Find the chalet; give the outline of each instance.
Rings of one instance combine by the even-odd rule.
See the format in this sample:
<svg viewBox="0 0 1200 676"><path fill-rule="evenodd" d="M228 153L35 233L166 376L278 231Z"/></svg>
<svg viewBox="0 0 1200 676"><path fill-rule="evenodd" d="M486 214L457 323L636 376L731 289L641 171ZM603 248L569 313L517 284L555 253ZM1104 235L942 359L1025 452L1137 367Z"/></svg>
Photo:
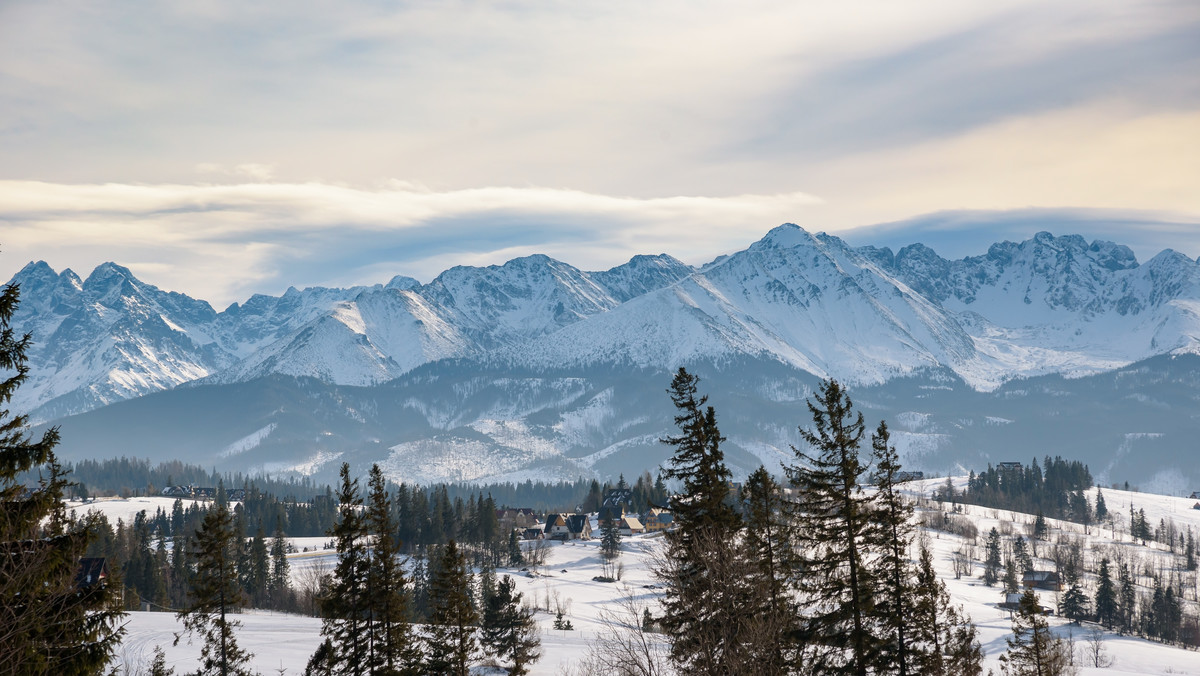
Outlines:
<svg viewBox="0 0 1200 676"><path fill-rule="evenodd" d="M894 480L897 482L904 482L922 480L925 478L923 471L900 471L895 474Z"/></svg>
<svg viewBox="0 0 1200 676"><path fill-rule="evenodd" d="M1189 499L1200 499L1200 491L1193 491L1189 497Z"/></svg>
<svg viewBox="0 0 1200 676"><path fill-rule="evenodd" d="M163 488L161 494L168 497L192 497L192 486L168 486Z"/></svg>
<svg viewBox="0 0 1200 676"><path fill-rule="evenodd" d="M999 608L1007 610L1014 611L1018 609L1023 594L1015 592L1008 592L1004 594L1004 601L998 604Z"/></svg>
<svg viewBox="0 0 1200 676"><path fill-rule="evenodd" d="M77 588L86 588L98 584L104 583L109 576L109 572L106 559L102 557L85 557L80 559L79 569L75 578L75 583Z"/></svg>
<svg viewBox="0 0 1200 676"><path fill-rule="evenodd" d="M997 468L999 470L1017 470L1022 469L1022 462L1017 462L1009 461L1007 462L1002 462L998 463Z"/></svg>
<svg viewBox="0 0 1200 676"><path fill-rule="evenodd" d="M603 496L602 505L606 506L619 504L627 506L632 506L633 500L632 490L627 488L613 488L606 491Z"/></svg>
<svg viewBox="0 0 1200 676"><path fill-rule="evenodd" d="M644 533L646 529L635 516L626 516L622 518L618 527L618 531L622 536L627 536Z"/></svg>
<svg viewBox="0 0 1200 676"><path fill-rule="evenodd" d="M505 532L515 529L525 529L538 525L538 521L537 516L534 510L529 508L509 508L496 510L496 518L501 530Z"/></svg>
<svg viewBox="0 0 1200 676"><path fill-rule="evenodd" d="M1193 509L1196 510L1200 510L1200 502L1198 502L1194 504Z"/></svg>
<svg viewBox="0 0 1200 676"><path fill-rule="evenodd" d="M1024 573L1022 580L1023 586L1026 588L1040 589L1054 591L1063 591L1063 584L1059 575L1053 571L1039 571L1035 570Z"/></svg>
<svg viewBox="0 0 1200 676"><path fill-rule="evenodd" d="M1015 612L1019 609L1021 600L1023 593L1006 592L1004 595L1005 600L997 605L1002 609ZM1039 604L1038 607L1042 615L1054 615L1053 609Z"/></svg>
<svg viewBox="0 0 1200 676"><path fill-rule="evenodd" d="M611 521L619 523L626 513L626 508L632 506L633 498L631 489L612 488L606 491L603 496L602 503L598 512L598 525L602 527Z"/></svg>
<svg viewBox="0 0 1200 676"><path fill-rule="evenodd" d="M597 516L598 527L602 528L607 526L610 522L619 526L622 519L626 516L625 505L620 503L614 504L605 504L601 506Z"/></svg>
<svg viewBox="0 0 1200 676"><path fill-rule="evenodd" d="M544 533L546 539L572 540L581 539L590 539L592 535L589 517L584 514L549 514L547 518Z"/></svg>
<svg viewBox="0 0 1200 676"><path fill-rule="evenodd" d="M640 520L647 532L655 532L667 530L673 525L673 515L668 511L661 508L653 507L643 514Z"/></svg>
<svg viewBox="0 0 1200 676"><path fill-rule="evenodd" d="M539 526L525 528L519 537L524 540L538 540L544 538L544 534L543 527Z"/></svg>

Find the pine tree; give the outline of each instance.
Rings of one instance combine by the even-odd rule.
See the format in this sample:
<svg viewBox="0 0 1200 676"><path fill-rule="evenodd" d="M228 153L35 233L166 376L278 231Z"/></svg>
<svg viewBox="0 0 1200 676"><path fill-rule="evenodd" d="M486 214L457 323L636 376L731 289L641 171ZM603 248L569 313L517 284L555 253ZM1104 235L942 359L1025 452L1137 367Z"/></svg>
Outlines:
<svg viewBox="0 0 1200 676"><path fill-rule="evenodd" d="M744 502L743 511L746 524L743 547L749 564L744 573L755 591L756 607L746 609L752 616L762 618L769 631L752 650L757 654L760 673L773 674L783 673L795 659L796 612L790 599L790 576L793 569L792 545L794 541L780 484L761 466L748 477L743 495Z"/></svg>
<svg viewBox="0 0 1200 676"><path fill-rule="evenodd" d="M1016 562L1019 570L1022 574L1032 572L1033 570L1033 562L1027 547L1025 539L1021 536L1017 535L1013 542L1013 558Z"/></svg>
<svg viewBox="0 0 1200 676"><path fill-rule="evenodd" d="M1006 639L1009 651L1001 656L1002 672L1008 676L1056 676L1066 673L1070 658L1068 646L1050 631L1048 623L1042 615L1033 590L1029 589L1022 595L1018 609L1013 619L1013 636Z"/></svg>
<svg viewBox="0 0 1200 676"><path fill-rule="evenodd" d="M912 540L912 508L898 491L896 479L901 467L896 449L890 443L890 436L885 422L881 422L872 437L872 456L875 467L876 503L874 517L879 527L877 536L882 555L878 563L878 576L880 588L876 612L890 638L885 644L878 662L880 670L905 676L911 672L908 641L912 633L912 590L910 581L912 573L907 552Z"/></svg>
<svg viewBox="0 0 1200 676"><path fill-rule="evenodd" d="M369 651L367 670L372 674L418 674L423 655L414 637L410 621L409 582L399 561L399 546L392 534L396 530L392 515L392 504L387 493L385 479L377 463L370 469L368 505L366 516L366 529L373 538L373 545L368 561L366 606L370 621L367 628Z"/></svg>
<svg viewBox="0 0 1200 676"><path fill-rule="evenodd" d="M270 548L271 570L268 587L272 599L276 608L285 607L290 591L289 563L287 557L287 542L281 529L277 524Z"/></svg>
<svg viewBox="0 0 1200 676"><path fill-rule="evenodd" d="M1003 579L1004 589L1005 593L1016 593L1020 591L1021 583L1021 579L1018 573L1017 564L1014 558L1011 557L1006 560L1004 565L1005 571Z"/></svg>
<svg viewBox="0 0 1200 676"><path fill-rule="evenodd" d="M621 553L620 546L621 541L620 522L610 514L609 518L605 520L601 527L601 554L605 561L609 562L610 564L619 558Z"/></svg>
<svg viewBox="0 0 1200 676"><path fill-rule="evenodd" d="M1086 594L1083 590L1079 576L1074 566L1066 570L1065 581L1069 587L1062 597L1060 605L1060 611L1062 615L1077 624L1088 616L1088 599Z"/></svg>
<svg viewBox="0 0 1200 676"><path fill-rule="evenodd" d="M999 571L1002 564L1001 560L1000 535L994 526L988 533L986 548L986 555L983 579L986 585L992 586L999 580Z"/></svg>
<svg viewBox="0 0 1200 676"><path fill-rule="evenodd" d="M1136 617L1136 592L1128 564L1122 564L1119 574L1119 615L1121 632L1130 633L1133 629L1134 618Z"/></svg>
<svg viewBox="0 0 1200 676"><path fill-rule="evenodd" d="M6 407L28 374L26 353L32 342L29 334L18 336L9 324L19 302L19 288L8 284L0 290L0 553L0 673L67 676L102 672L112 656L123 632L116 625L121 616L113 601L118 585L101 582L80 586L76 581L81 558L101 526L101 520L92 516L82 522L70 522L61 504L70 484L52 452L59 440L58 428L50 428L36 441L28 434L28 416L12 416ZM30 492L17 477L34 468L45 466L49 474Z"/></svg>
<svg viewBox="0 0 1200 676"><path fill-rule="evenodd" d="M798 463L786 469L790 480L800 493L795 516L804 547L802 567L805 572L798 580L806 607L803 632L813 651L817 673L865 675L882 647L871 623L878 586L872 571L869 548L874 535L871 500L859 487L868 468L859 460L859 448L864 432L863 416L853 411L852 402L836 380L824 381L808 404L815 430L800 427L801 436L816 455L794 448Z"/></svg>
<svg viewBox="0 0 1200 676"><path fill-rule="evenodd" d="M731 474L725 464L714 407L703 408L708 398L697 396L698 379L680 367L668 391L678 412L674 420L681 433L662 440L676 449L663 476L682 482L682 491L670 499L676 527L666 535L665 563L654 572L666 587L661 624L671 639L671 659L683 672L703 674L737 673L744 668L744 641L739 638L744 600L737 596L745 589L730 583L730 571L736 568L737 535L742 521L728 500Z"/></svg>
<svg viewBox="0 0 1200 676"><path fill-rule="evenodd" d="M1103 558L1100 563L1095 601L1096 619L1107 628L1112 628L1117 622L1118 611L1116 590L1111 575L1108 558Z"/></svg>
<svg viewBox="0 0 1200 676"><path fill-rule="evenodd" d="M1185 550L1185 569L1188 571L1196 571L1198 567L1195 539L1191 527L1189 527L1187 532Z"/></svg>
<svg viewBox="0 0 1200 676"><path fill-rule="evenodd" d="M508 546L508 566L514 568L522 565L524 561L524 557L520 543L520 537L515 529L509 533Z"/></svg>
<svg viewBox="0 0 1200 676"><path fill-rule="evenodd" d="M153 657L150 667L148 676L174 676L174 669L166 665L165 655L160 646L155 645Z"/></svg>
<svg viewBox="0 0 1200 676"><path fill-rule="evenodd" d="M229 613L238 607L243 600L235 566L239 544L236 539L232 515L224 501L218 500L205 516L194 538L192 557L195 569L191 576L191 586L188 606L177 614L186 631L175 636L176 645L186 635L198 632L204 639L197 676L248 676L252 673L247 665L252 655L237 645L235 632L242 624L228 617Z"/></svg>
<svg viewBox="0 0 1200 676"><path fill-rule="evenodd" d="M335 673L357 676L367 673L368 666L369 632L367 621L368 603L367 579L368 571L368 556L365 544L365 528L362 521L361 506L357 479L351 480L348 463L343 463L340 470L339 507L339 519L328 535L335 538L338 558L327 593L320 602L323 621L321 633L332 645L333 653L330 658L335 667Z"/></svg>
<svg viewBox="0 0 1200 676"><path fill-rule="evenodd" d="M507 574L500 580L496 590L485 606L482 623L481 641L487 653L512 663L509 676L520 676L528 673L528 666L540 658L540 640L537 635L537 629L532 610L522 607L521 600L523 595L515 590L516 585Z"/></svg>
<svg viewBox="0 0 1200 676"><path fill-rule="evenodd" d="M470 573L455 541L451 539L443 548L437 569L430 586L430 615L427 627L427 671L448 676L468 676L470 664L476 657L478 648L475 633L475 627L478 617L470 598Z"/></svg>
<svg viewBox="0 0 1200 676"><path fill-rule="evenodd" d="M983 651L978 639L976 627L960 609L952 606L944 584L934 569L932 555L923 545L919 551L915 582L911 595L911 631L909 646L911 673L927 676L979 676L982 672Z"/></svg>
<svg viewBox="0 0 1200 676"><path fill-rule="evenodd" d="M249 570L243 575L245 591L255 607L260 607L267 596L268 584L270 573L270 560L264 532L260 526L250 543L248 560Z"/></svg>
<svg viewBox="0 0 1200 676"><path fill-rule="evenodd" d="M1044 540L1048 532L1048 527L1043 514L1041 510L1039 509L1036 514L1034 526L1034 537L1039 540Z"/></svg>
<svg viewBox="0 0 1200 676"><path fill-rule="evenodd" d="M1095 518L1098 523L1103 523L1108 517L1108 512L1102 491L1098 487L1095 509Z"/></svg>

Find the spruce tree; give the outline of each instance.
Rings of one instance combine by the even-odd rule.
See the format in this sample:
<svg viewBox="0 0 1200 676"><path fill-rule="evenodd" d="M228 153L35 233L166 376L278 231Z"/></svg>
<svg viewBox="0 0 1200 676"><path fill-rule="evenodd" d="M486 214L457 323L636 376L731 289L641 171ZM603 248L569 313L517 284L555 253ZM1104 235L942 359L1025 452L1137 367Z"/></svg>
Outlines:
<svg viewBox="0 0 1200 676"><path fill-rule="evenodd" d="M443 548L436 572L430 584L430 614L427 626L427 656L426 671L451 676L468 676L470 666L476 657L478 649L475 628L478 618L470 597L471 575L455 540L450 540Z"/></svg>
<svg viewBox="0 0 1200 676"><path fill-rule="evenodd" d="M605 561L611 563L616 561L620 556L621 551L620 546L621 541L620 522L611 515L601 526L601 555Z"/></svg>
<svg viewBox="0 0 1200 676"><path fill-rule="evenodd" d="M277 524L270 548L271 570L269 584L269 592L276 608L283 608L289 605L290 580L289 571L290 566L287 557L287 542L281 529Z"/></svg>
<svg viewBox="0 0 1200 676"><path fill-rule="evenodd" d="M1017 564L1014 558L1010 557L1005 561L1003 583L1005 593L1016 593L1020 591L1021 585L1021 579L1018 573Z"/></svg>
<svg viewBox="0 0 1200 676"><path fill-rule="evenodd" d="M1042 511L1039 509L1036 515L1034 525L1034 537L1039 540L1044 540L1048 532L1048 527Z"/></svg>
<svg viewBox="0 0 1200 676"><path fill-rule="evenodd" d="M512 664L509 670L510 676L520 676L528 673L528 666L540 658L540 640L537 635L537 629L532 610L522 607L521 602L523 595L515 590L516 586L512 578L506 575L501 578L496 590L485 606L482 621L481 642L486 652Z"/></svg>
<svg viewBox="0 0 1200 676"><path fill-rule="evenodd" d="M814 454L793 447L798 463L786 469L799 497L795 514L803 548L799 586L806 608L803 633L813 653L813 667L816 673L865 675L882 647L872 624L878 590L869 548L875 537L871 500L859 487L868 468L859 459L859 448L865 431L862 414L854 412L850 398L836 379L823 382L812 400L807 403L815 429L800 427L800 434Z"/></svg>
<svg viewBox="0 0 1200 676"><path fill-rule="evenodd" d="M1025 540L1022 536L1017 535L1013 542L1013 558L1016 562L1019 570L1022 574L1034 571L1032 559Z"/></svg>
<svg viewBox="0 0 1200 676"><path fill-rule="evenodd" d="M1013 636L1007 638L1008 652L1001 656L1002 672L1007 676L1057 676L1066 672L1070 659L1068 646L1051 632L1038 604L1033 590L1029 589L1022 595L1018 609L1013 619Z"/></svg>
<svg viewBox="0 0 1200 676"><path fill-rule="evenodd" d="M368 563L366 608L370 619L367 627L369 650L367 665L369 674L418 674L422 660L421 650L415 639L410 622L409 582L399 559L399 546L392 534L396 529L392 514L392 504L386 489L386 482L379 466L375 463L369 473L369 492L365 526L373 541Z"/></svg>
<svg viewBox="0 0 1200 676"><path fill-rule="evenodd" d="M1087 596L1083 589L1077 570L1072 566L1066 570L1065 580L1068 587L1061 600L1060 607L1061 614L1076 624L1088 617L1089 605Z"/></svg>
<svg viewBox="0 0 1200 676"><path fill-rule="evenodd" d="M68 519L61 503L70 484L52 453L60 438L55 426L34 440L28 432L28 416L11 414L7 407L28 373L26 353L32 342L30 334L17 335L10 323L19 303L19 288L8 284L0 290L0 552L0 649L0 673L69 676L102 672L111 659L123 631L116 626L121 616L113 601L118 585L101 582L80 586L76 581L82 557L103 521L93 516L76 523ZM48 474L30 491L17 477L34 468L44 466Z"/></svg>
<svg viewBox="0 0 1200 676"><path fill-rule="evenodd" d="M191 557L195 567L190 578L191 584L188 606L177 614L186 630L175 638L176 645L186 634L199 633L203 638L199 668L194 673L198 676L249 676L252 672L247 665L252 655L237 645L235 632L242 624L227 616L243 602L235 564L238 554L239 544L236 539L232 515L224 501L218 500L208 511L195 535Z"/></svg>
<svg viewBox="0 0 1200 676"><path fill-rule="evenodd" d="M999 580L999 571L1002 565L1001 559L1000 534L994 526L988 533L986 548L986 557L985 561L983 579L986 585L992 586Z"/></svg>
<svg viewBox="0 0 1200 676"><path fill-rule="evenodd" d="M1095 601L1095 607L1097 621L1107 628L1112 628L1116 624L1118 615L1117 594L1111 575L1109 561L1105 557L1100 563Z"/></svg>
<svg viewBox="0 0 1200 676"><path fill-rule="evenodd" d="M675 422L681 432L662 441L676 448L663 476L682 482L682 491L670 499L676 527L666 535L665 562L654 571L666 587L661 624L671 640L671 659L683 673L728 674L744 670L745 641L740 639L743 601L734 597L744 589L731 583L730 572L737 569L737 536L742 522L729 500L731 474L725 463L713 406L704 409L707 397L697 397L698 379L681 367L674 377L669 392L677 411Z"/></svg>
<svg viewBox="0 0 1200 676"><path fill-rule="evenodd" d="M872 457L875 468L876 506L874 513L878 526L877 537L882 555L878 562L879 595L877 602L876 613L889 637L878 661L879 670L904 676L914 672L910 665L908 642L912 632L912 590L910 581L912 574L908 551L912 538L912 508L898 491L897 476L901 469L898 453L892 445L886 423L881 421L872 438Z"/></svg>
<svg viewBox="0 0 1200 676"><path fill-rule="evenodd" d="M321 633L331 644L333 652L330 658L336 673L357 676L367 673L369 645L367 576L368 572L368 557L357 477L351 481L348 463L343 463L340 469L339 508L339 520L328 534L335 538L338 561L334 569L327 594L320 601L323 622Z"/></svg>
<svg viewBox="0 0 1200 676"><path fill-rule="evenodd" d="M520 542L520 538L516 529L509 532L507 550L508 562L508 566L514 568L520 566L524 563L524 557Z"/></svg>
<svg viewBox="0 0 1200 676"><path fill-rule="evenodd" d="M1108 517L1108 512L1102 491L1098 487L1095 509L1095 518L1098 523L1103 523Z"/></svg>
<svg viewBox="0 0 1200 676"><path fill-rule="evenodd" d="M767 632L753 649L757 653L760 672L768 674L784 673L795 660L796 610L791 600L790 581L793 564L792 550L794 539L780 484L761 466L748 477L743 495L743 512L746 523L743 548L749 564L744 573L755 591L753 598L759 602L745 612L763 619Z"/></svg>
<svg viewBox="0 0 1200 676"><path fill-rule="evenodd" d="M1121 566L1119 573L1119 599L1118 606L1121 632L1132 633L1134 621L1136 617L1136 592L1128 564L1126 563Z"/></svg>
<svg viewBox="0 0 1200 676"><path fill-rule="evenodd" d="M934 569L932 555L923 545L919 551L914 587L911 593L911 634L908 642L911 673L927 676L979 676L982 672L983 651L977 637L977 628L959 608L951 605L951 600L944 584Z"/></svg>

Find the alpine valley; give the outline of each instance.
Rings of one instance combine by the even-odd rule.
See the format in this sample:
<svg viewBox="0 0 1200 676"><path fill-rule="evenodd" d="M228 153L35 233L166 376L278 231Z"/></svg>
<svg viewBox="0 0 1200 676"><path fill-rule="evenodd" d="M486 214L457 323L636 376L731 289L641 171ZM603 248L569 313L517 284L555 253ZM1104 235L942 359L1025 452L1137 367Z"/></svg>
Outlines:
<svg viewBox="0 0 1200 676"><path fill-rule="evenodd" d="M15 328L33 334L30 378L10 405L42 424L62 427L62 460L124 456L183 460L223 470L330 478L343 460L360 472L375 461L396 481L523 481L639 473L666 460L669 448L657 441L674 428L666 386L680 365L700 375L726 437L726 458L737 475L791 459L797 426L811 419L804 402L822 377L841 379L870 426L887 419L906 468L941 473L1056 454L1087 462L1101 484L1118 477L1169 494L1200 487L1196 442L1200 429L1200 264L1170 249L1141 264L1125 245L1041 233L1026 241L994 243L984 255L949 261L920 243L901 248L851 247L838 238L784 224L747 249L695 269L667 255L639 256L612 270L588 273L540 254L485 268L455 267L425 285L404 276L370 287L290 289L280 297L257 295L217 313L208 303L142 283L123 267L107 262L82 280L69 269L57 274L45 262L30 263L12 279L22 290Z"/></svg>

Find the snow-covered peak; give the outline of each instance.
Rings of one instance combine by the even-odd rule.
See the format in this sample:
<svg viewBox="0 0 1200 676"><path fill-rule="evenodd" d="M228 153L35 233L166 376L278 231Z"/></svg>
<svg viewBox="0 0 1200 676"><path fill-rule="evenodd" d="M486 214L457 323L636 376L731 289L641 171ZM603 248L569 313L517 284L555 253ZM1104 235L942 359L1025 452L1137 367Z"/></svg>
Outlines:
<svg viewBox="0 0 1200 676"><path fill-rule="evenodd" d="M402 290L409 290L421 286L420 282L413 278L401 275L396 275L386 284L384 288Z"/></svg>

